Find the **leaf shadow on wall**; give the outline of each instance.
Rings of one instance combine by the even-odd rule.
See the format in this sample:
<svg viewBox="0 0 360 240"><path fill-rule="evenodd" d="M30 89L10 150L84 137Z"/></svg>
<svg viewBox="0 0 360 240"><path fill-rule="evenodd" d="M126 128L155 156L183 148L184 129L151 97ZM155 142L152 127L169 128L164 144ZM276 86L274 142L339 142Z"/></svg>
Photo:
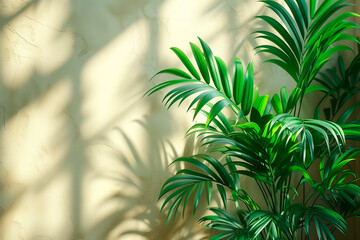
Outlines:
<svg viewBox="0 0 360 240"><path fill-rule="evenodd" d="M67 232L63 237L70 232L70 239L83 239L84 232L83 221L84 195L84 177L89 169L89 160L86 152L91 144L115 125L132 109L136 102L126 100L138 97L137 89L143 85L143 79L147 77L147 69L138 68L138 73L133 74L132 88L136 90L128 92L128 96L108 96L116 98L114 105L123 107L114 109L110 115L103 116L101 126L91 135L86 135L83 129L84 124L96 117L98 110L84 111L84 106L91 95L96 93L100 89L85 89L82 74L88 63L94 58L115 39L125 32L136 22L146 17L141 9L150 4L149 0L136 1L133 5L121 0L93 1L99 8L87 6L90 1L70 1L69 16L60 29L53 29L44 22L40 22L33 18L28 18L26 10L34 8L45 1L34 0L10 17L1 17L1 23L2 29L6 29L13 20L19 18L27 18L32 26L42 26L52 32L54 41L66 34L74 40L70 45L71 54L64 63L52 71L47 73L39 72L35 62L31 73L26 82L16 89L9 89L6 85L0 84L1 92L5 93L0 104L4 107L4 126L1 130L2 136L7 130L8 122L22 115L26 115L31 123L19 127L18 132L26 132L36 124L41 128L41 123L46 131L50 124L51 136L47 139L38 140L36 136L27 136L27 142L38 142L36 146L41 146L35 152L44 149L45 153L55 146L59 148L68 148L57 164L53 162L53 156L46 156L49 166L45 173L41 172L33 181L17 183L17 179L6 179L6 176L1 176L1 185L13 185L18 186L15 195L7 194L6 187L1 186L1 206L4 210L0 214L0 223L9 222L9 216L25 205L30 205L31 201L40 202L41 195L60 175L67 174L70 181L70 193L63 198L69 198L70 207L69 212L72 229L68 229L68 225L63 227ZM46 104L47 95L57 93L51 93L56 86L65 82L70 83L71 93L65 106L52 112L52 116L63 120L58 123L38 121L33 112L24 110L33 105L52 107ZM43 230L47 231L43 224L50 220L47 214L40 211L37 218L23 224L28 231L31 239L41 235ZM153 58L157 58L158 31L154 20L147 18L147 23L151 41L148 46ZM94 18L99 10L108 11L108 19ZM24 161L33 161L36 156L28 156L28 159L15 158L16 162L20 168ZM157 8L165 1L160 0L151 2L153 9ZM18 151L21 152L30 143L25 143L25 147L20 144ZM116 12L116 8L121 10L124 3L127 11ZM7 168L4 163L4 169L11 173L14 169ZM0 238L5 240L6 233L2 232ZM0 155L0 162L5 161L3 154ZM94 37L91 33L102 32ZM89 30L86 26L91 26L94 30ZM99 82L104 79L95 79ZM20 60L23 56L17 56ZM141 59L142 62L149 59ZM87 14L83 14L85 9ZM16 25L11 26L16 29Z"/></svg>
<svg viewBox="0 0 360 240"><path fill-rule="evenodd" d="M270 89L266 80L273 77L277 77L279 69L280 73L283 70L270 63L265 63L264 60L268 59L269 55L261 52L257 52L256 48L262 40L257 38L257 34L253 34L256 30L264 30L271 31L270 26L259 19L257 19L253 16L267 15L270 11L261 2L250 0L227 0L225 1L216 1L206 9L206 13L214 17L226 12L226 16L224 24L209 37L210 40L218 38L219 33L227 30L229 38L224 46L224 47L230 55L231 59L223 59L230 64L227 65L232 67L233 57L238 57L247 65L250 61L254 61L255 79L255 84L259 89L261 94L273 93L272 91L278 92L282 86L276 86ZM283 83L279 81L274 81L277 83Z"/></svg>
<svg viewBox="0 0 360 240"><path fill-rule="evenodd" d="M28 117L28 123L16 127L27 139L25 144L19 144L14 140L14 151L20 152L33 147L35 141L37 148L31 151L36 154L14 159L17 168L21 168L27 161L37 161L40 152L49 152L42 161L48 165L44 172L34 173L36 177L28 182L21 179L8 180L4 175L0 181L14 184L17 193L11 196L6 189L1 188L1 204L4 209L0 216L0 224L10 220L14 212L32 207L31 215L25 211L20 214L20 218L27 214L28 221L21 224L27 231L22 238L37 239L50 231L45 223L53 220L45 208L52 210L59 207L44 195L61 176L66 176L70 189L61 196L68 207L63 225L55 226L56 230L62 234L63 239L88 239L123 238L131 236L138 236L148 239L198 239L204 234L198 230L196 219L206 210L199 208L195 216L164 228L165 214L159 212L159 205L156 200L161 186L169 175L168 165L170 158L164 151L170 151L171 158L176 156L170 144L165 141L156 133L151 131L150 120L146 119L139 125L148 132L141 136L137 136L145 145L139 146L137 141L131 140L129 130L121 127L120 134L125 144L114 152L120 171L127 170L123 175L115 175L118 179L114 182L125 188L102 203L98 208L106 207L109 203L120 206L89 227L85 226L87 210L85 210L88 200L84 194L86 188L91 184L85 179L93 169L92 162L101 159L100 153L90 156L88 152L95 146L110 144L105 141L107 134L112 132L114 126L118 126L135 107L143 89L149 72L149 65L156 63L159 57L160 30L156 17L147 14L146 7L150 7L154 13L164 4L165 0L139 0L135 1L121 0L83 0L69 1L69 10L68 17L60 27L55 29L27 14L27 9L36 8L41 3L53 1L32 0L10 17L2 17L1 26L3 30L16 18L26 18L30 26L44 29L45 34L51 34L50 42L55 42L65 35L71 38L72 42L68 44L70 54L64 62L50 72L41 72L35 61L30 75L19 88L11 89L0 82L0 89L3 94L0 103L4 108L4 126L1 130L1 135L10 134L7 125L15 118ZM144 19L148 32L143 33L148 41L143 54L134 63L138 67L131 74L131 80L125 75L126 83L131 83L131 90L120 85L114 86L101 74L91 78L91 83L84 81L84 73L90 68L89 64L100 55L120 36L127 33L131 26ZM53 107L48 100L48 95L55 96L55 99L67 98L63 107L52 110L49 119L57 122L49 122L39 119L38 115L42 108L49 109ZM67 82L70 87L70 95L62 96L57 90L57 86ZM91 105L94 96L107 99L103 105ZM154 106L161 107L160 101L149 100L146 107L153 111ZM50 134L41 140L34 129L43 129ZM52 153L56 149L65 149L56 162ZM97 121L101 122L95 130L85 126ZM141 156L139 147L146 147L148 156ZM99 96L103 86L107 86L111 91ZM0 239L6 239L7 233L0 228ZM235 20L234 15L228 17L228 24L233 24ZM131 152L126 156L122 151L124 146ZM38 105L38 110L25 110L34 105ZM232 25L227 31L232 32L238 25ZM8 168L4 162L4 166L10 174L14 169ZM100 61L93 64L97 69L101 65ZM1 153L0 162L7 161ZM245 5L251 0L238 1ZM116 67L116 63L111 69L118 73ZM30 128L33 135L26 135ZM108 184L113 187L114 179ZM234 34L232 44L236 45ZM12 25L13 30L19 26ZM15 56L21 60L23 56ZM4 139L3 146L8 143ZM222 8L216 12L222 13ZM57 48L58 52L65 50ZM113 53L121 55L120 51ZM6 223L3 228L8 229ZM126 60L127 56L121 56Z"/></svg>
<svg viewBox="0 0 360 240"><path fill-rule="evenodd" d="M230 66L235 56L240 58L246 64L251 61L254 61L255 79L255 84L259 89L260 95L270 93L278 92L283 85L284 81L273 81L270 89L269 86L269 79L277 79L280 74L286 83L294 88L294 84L286 72L277 66L271 63L264 62L264 60L269 59L270 54L261 52L257 52L256 47L260 45L260 42L267 41L256 37L260 34L253 33L259 30L272 31L271 26L260 19L257 19L253 16L270 15L268 14L274 15L261 1L245 0L227 0L225 1L215 1L206 11L206 13L214 17L222 13L226 13L226 22L210 36L210 39L217 38L219 34L225 30L227 30L229 34L229 38L226 42L225 48L228 48L228 52L231 53L231 59L228 60Z"/></svg>
<svg viewBox="0 0 360 240"><path fill-rule="evenodd" d="M254 16L262 15L266 9L260 5L259 1L247 0L227 0L225 1L216 1L206 9L206 11L204 14L215 16L226 13L226 20L223 25L210 36L210 39L216 38L220 32L224 32L224 28L229 34L229 38L226 43L227 51L231 54L231 58L236 56L245 61L249 61L253 60L253 55L252 57L253 49L258 45L255 40L253 34L252 34L258 23L254 18ZM244 15L245 13L249 14L248 16ZM253 9L257 9L256 10L255 14Z"/></svg>
<svg viewBox="0 0 360 240"><path fill-rule="evenodd" d="M168 240L175 239L179 240L200 239L206 236L200 229L197 222L198 216L203 214L205 209L201 207L195 217L188 211L184 219L178 218L176 222L172 222L168 227L165 226L166 218L166 210L160 213L161 202L157 202L157 198L160 191L161 186L170 175L168 166L178 155L173 145L168 141L164 140L167 133L158 129L157 122L162 120L153 116L149 116L142 120L138 120L130 125L137 125L132 129L137 135L127 134L121 129L116 130L120 138L117 142L109 141L106 145L111 147L114 157L117 162L112 171L103 171L106 176L101 176L116 184L118 191L100 204L104 207L108 204L117 204L117 209L100 221L88 231L86 235L90 239L105 239L114 237L116 239L131 239L137 236L143 239L161 239ZM142 130L140 135L138 130ZM142 136L140 140L138 136Z"/></svg>

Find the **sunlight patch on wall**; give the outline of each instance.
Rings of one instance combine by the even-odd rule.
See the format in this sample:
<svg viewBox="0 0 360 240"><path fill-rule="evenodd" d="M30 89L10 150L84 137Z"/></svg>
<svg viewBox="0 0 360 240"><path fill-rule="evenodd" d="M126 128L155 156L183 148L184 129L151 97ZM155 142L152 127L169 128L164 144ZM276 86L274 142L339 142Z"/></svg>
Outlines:
<svg viewBox="0 0 360 240"><path fill-rule="evenodd" d="M161 203L156 200L162 184L169 175L168 165L177 155L182 153L184 140L181 134L172 134L176 124L163 128L170 114L162 110L163 114L152 115L113 129L103 134L102 138L95 141L87 147L86 152L89 168L84 179L84 199L88 199L84 203L83 222L86 234L85 238L91 240L110 239L183 239L176 237L189 234L187 239L197 239L196 235L204 235L198 225L194 224L195 218L186 218L188 223L193 223L191 228L184 223L178 224L171 224L167 229L164 224L166 216L164 212L160 212ZM94 196L93 192L102 193ZM102 191L106 188L106 192Z"/></svg>
<svg viewBox="0 0 360 240"><path fill-rule="evenodd" d="M67 229L71 229L71 217L70 215L68 198L64 197L70 195L71 193L69 181L69 176L63 172L55 172L49 177L42 181L39 181L20 195L20 198L13 202L11 207L7 210L0 220L0 239L7 239L57 239L60 235L62 239L70 239L71 232ZM1 235L5 233L7 235Z"/></svg>
<svg viewBox="0 0 360 240"><path fill-rule="evenodd" d="M42 1L31 7L26 9L24 13L14 18L4 26L0 39L1 43L0 55L2 80L5 86L11 89L18 89L26 83L35 72L40 72L40 74L48 74L52 72L64 63L71 55L73 32L61 32L65 23L69 16L69 7L68 0L62 1ZM9 4L10 7L14 5L8 1L4 4Z"/></svg>
<svg viewBox="0 0 360 240"><path fill-rule="evenodd" d="M33 29L29 29L29 26L23 25L14 29L13 25L8 25L3 31L1 35L2 36L0 41L2 42L1 51L1 63L2 61L1 69L2 81L5 86L10 89L15 89L19 88L28 81L30 77L34 71L34 59L37 53L38 45L34 41L34 40L31 36L33 33Z"/></svg>
<svg viewBox="0 0 360 240"><path fill-rule="evenodd" d="M54 86L43 96L22 110L6 123L5 129L2 133L1 145L3 162L3 167L8 170L6 182L10 185L15 184L16 187L7 190L7 192L12 195L27 187L33 180L48 172L61 158L62 152L66 151L71 141L64 141L62 146L57 144L61 138L67 139L72 136L65 136L64 125L67 120L65 112L68 103L72 92L70 81L63 80Z"/></svg>
<svg viewBox="0 0 360 240"><path fill-rule="evenodd" d="M72 31L69 25L69 20L71 8L70 5L69 0L53 0L49 1L43 1L37 5L37 6L31 14L25 16L25 20L30 22L34 29L34 34L36 37L36 41L41 47L36 57L36 69L43 75L47 75L55 71L67 61L70 57L75 43L76 33Z"/></svg>
<svg viewBox="0 0 360 240"><path fill-rule="evenodd" d="M115 117L120 114L119 118L126 116L132 111L134 104L138 105L137 111L142 111L137 102L143 93L142 85L140 80L147 81L146 76L143 76L143 69L142 63L138 61L146 54L147 41L147 28L145 21L139 21L129 28L125 29L122 33L101 49L90 59L86 63L83 68L81 75L82 92L84 96L83 109L83 113L86 117L81 129L87 140L96 134L108 124L109 120L107 117ZM136 35L140 32L144 32L141 35L141 40L136 40ZM130 39L135 39L132 41L127 41Z"/></svg>

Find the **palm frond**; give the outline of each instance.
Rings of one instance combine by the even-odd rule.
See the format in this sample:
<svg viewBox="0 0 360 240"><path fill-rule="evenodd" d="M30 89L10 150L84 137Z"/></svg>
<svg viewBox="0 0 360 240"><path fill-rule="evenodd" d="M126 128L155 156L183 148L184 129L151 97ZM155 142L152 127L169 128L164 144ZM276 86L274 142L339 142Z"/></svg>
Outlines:
<svg viewBox="0 0 360 240"><path fill-rule="evenodd" d="M211 240L230 239L236 240L259 239L258 237L255 237L253 231L251 231L242 213L240 212L237 213L238 219L226 211L222 209L218 208L210 208L211 211L217 215L212 215L203 217L198 221L202 223L205 222L210 222L206 226L207 228L221 231L221 233L217 234L210 238Z"/></svg>
<svg viewBox="0 0 360 240"><path fill-rule="evenodd" d="M274 117L269 125L270 129L275 129L281 134L283 133L291 137L299 138L301 142L300 149L302 149L301 155L303 162L305 166L309 166L314 160L315 153L316 149L319 145L322 150L322 146L326 145L329 152L331 151L331 145L333 141L335 143L337 148L341 150L345 147L345 136L343 131L341 127L333 122L314 119L301 119L293 116L289 114L280 114Z"/></svg>
<svg viewBox="0 0 360 240"><path fill-rule="evenodd" d="M316 206L309 207L306 211L304 219L304 228L307 236L309 236L310 230L310 222L314 221L315 229L319 239L323 239L325 240L330 239L335 240L332 232L329 227L331 226L337 229L342 233L345 234L347 230L346 222L343 217L334 211L330 209L320 206L314 205Z"/></svg>
<svg viewBox="0 0 360 240"><path fill-rule="evenodd" d="M251 231L254 231L254 236L256 237L263 233L263 236L266 236L266 239L292 239L291 234L288 227L286 222L282 215L272 212L261 210L256 210L249 213L246 217L249 223Z"/></svg>
<svg viewBox="0 0 360 240"><path fill-rule="evenodd" d="M318 6L317 1L311 0L309 7L304 0L284 0L289 10L274 0L262 0L277 16L281 21L269 16L258 16L275 30L276 34L266 31L257 31L258 37L270 41L273 45L264 44L257 47L258 51L269 53L277 57L266 60L277 65L286 71L294 79L297 84L297 88L301 89L301 94L295 95L293 101L293 105L288 107L286 112L292 111L298 101L307 93L306 90L310 85L324 65L334 53L351 49L344 45L333 45L341 40L348 40L355 41L357 40L344 32L348 29L360 27L346 20L351 17L358 17L359 15L349 12L342 13L328 21L344 7L350 6L350 4L344 4L344 0L331 0L325 1ZM280 111L279 106L276 110Z"/></svg>
<svg viewBox="0 0 360 240"><path fill-rule="evenodd" d="M234 179L230 175L227 169L213 157L206 155L195 155L191 157L182 157L175 160L172 164L179 162L184 162L193 166L196 170L186 169L179 170L176 175L168 179L164 184L159 195L159 199L167 195L162 205L161 210L163 210L166 205L170 205L167 217L167 224L173 218L175 218L181 203L183 203L183 216L189 199L192 194L194 195L193 211L195 214L204 189L207 195L208 204L210 203L213 190L213 185L215 185L226 209L227 203L227 194L224 187L234 190L236 189Z"/></svg>
<svg viewBox="0 0 360 240"><path fill-rule="evenodd" d="M261 115L270 111L269 108L264 109L265 100L263 96L258 100L257 92L254 89L254 75L253 64L249 63L244 72L242 61L238 58L234 58L233 74L231 76L227 66L221 58L214 55L209 45L200 38L199 39L203 52L195 43L190 43L191 49L201 76L183 51L175 47L171 48L183 64L189 73L177 68L170 68L157 72L151 79L160 74L169 74L179 78L166 81L158 84L148 90L144 95L151 95L164 89L170 87L174 88L164 96L163 101L169 108L176 103L180 105L187 99L191 97L193 99L188 106L188 111L194 107L194 119L205 106L212 106L207 117L206 125L207 127L224 108L229 107L238 118L245 117L253 110L258 111ZM257 99L257 105L253 105Z"/></svg>
<svg viewBox="0 0 360 240"><path fill-rule="evenodd" d="M324 115L327 120L336 121L343 129L346 139L360 141L360 136L359 132L360 126L356 120L351 122L348 120L353 117L360 105L360 102L349 104L352 99L359 93L360 89L360 51L358 51L349 65L346 67L342 56L338 56L337 67L329 68L324 72L320 72L320 77L315 79L319 83L325 88L327 89L326 93L320 101L316 108L316 113L319 117L320 113L319 109L322 102L330 102L330 106L324 109ZM360 45L358 42L358 47L360 50ZM343 106L349 106L346 108Z"/></svg>

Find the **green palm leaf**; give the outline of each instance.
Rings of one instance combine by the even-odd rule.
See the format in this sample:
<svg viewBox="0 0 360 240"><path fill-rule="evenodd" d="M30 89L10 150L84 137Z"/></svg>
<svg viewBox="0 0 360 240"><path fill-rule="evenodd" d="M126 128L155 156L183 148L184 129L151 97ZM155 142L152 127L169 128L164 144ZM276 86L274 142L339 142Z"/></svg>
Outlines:
<svg viewBox="0 0 360 240"><path fill-rule="evenodd" d="M208 84L210 83L210 80L208 68L206 62L204 55L201 51L199 47L195 44L194 43L190 43L191 48L196 61L199 69L205 82Z"/></svg>
<svg viewBox="0 0 360 240"><path fill-rule="evenodd" d="M234 180L224 166L213 157L206 155L197 155L190 157L182 157L175 160L172 164L179 162L184 162L190 164L195 168L194 170L186 169L179 170L176 175L168 179L164 184L159 195L159 199L166 197L162 205L161 210L162 210L168 205L170 206L168 211L167 222L169 224L170 218L175 218L181 203L183 202L183 216L189 199L192 194L194 195L193 206L193 213L195 213L198 207L205 188L208 203L210 203L213 190L213 184L217 185L218 192L222 200L225 207L227 206L227 194L224 187L226 187L234 190L236 189ZM207 165L205 163L209 164L211 168Z"/></svg>
<svg viewBox="0 0 360 240"><path fill-rule="evenodd" d="M199 222L210 222L205 226L208 228L221 231L221 233L217 234L210 238L210 240L231 239L241 240L254 239L254 240L258 239L253 233L249 228L242 214L238 214L239 219L230 214L222 209L218 208L210 208L211 211L217 215L206 216L200 219Z"/></svg>
<svg viewBox="0 0 360 240"><path fill-rule="evenodd" d="M248 115L251 109L253 97L254 81L254 74L253 65L251 62L247 67L244 80L244 88L241 105L243 111L245 115Z"/></svg>
<svg viewBox="0 0 360 240"><path fill-rule="evenodd" d="M218 90L221 90L220 81L220 75L219 70L217 66L215 58L213 53L209 46L200 38L199 38L201 45L202 46L206 61L209 68L210 74L212 79L215 86Z"/></svg>
<svg viewBox="0 0 360 240"><path fill-rule="evenodd" d="M188 111L193 108L194 112L193 118L195 119L200 112L206 107L210 107L209 113L206 120L205 129L218 116L225 107L230 107L239 120L242 116L245 120L252 108L253 101L257 98L258 92L254 90L254 76L253 65L251 62L248 66L244 75L242 62L238 58L234 58L233 77L232 79L224 61L220 57L215 57L211 49L203 40L199 38L203 51L194 43L190 43L193 54L204 81L200 81L200 77L189 59L182 50L175 48L171 48L176 54L191 74L195 77L194 79L187 73L177 68L171 68L163 70L155 74L154 77L160 74L170 74L181 78L166 81L158 84L148 90L144 95L151 95L164 89L170 87L174 87L164 96L163 101L169 108L177 102L179 106L187 99L192 97L193 99L188 106ZM270 111L269 104L264 111L264 100L263 96L258 101L255 108L259 113L260 117ZM209 71L211 78L214 86L210 85Z"/></svg>
<svg viewBox="0 0 360 240"><path fill-rule="evenodd" d="M167 211L167 224L176 217L180 208L183 218L187 209L194 213L204 201L211 205L214 194L220 202L221 208L209 208L215 215L202 217L199 222L206 222L206 227L217 231L209 240L269 239L273 240L298 239L300 231L307 240L314 229L319 239L334 239L333 230L339 230L342 234L347 232L346 218L360 215L360 187L356 185L357 175L348 165L360 155L360 149L346 147L346 139L360 140L360 120L348 121L358 108L360 102L349 106L348 101L359 92L360 64L360 53L356 54L353 61L347 66L342 57L338 57L338 66L321 72L323 67L337 52L350 50L340 40L358 41L346 31L360 28L347 19L360 16L350 12L339 12L350 5L343 0L284 0L284 5L276 0L261 0L276 16L258 16L273 29L257 31L258 37L269 42L256 47L257 51L273 55L268 60L284 69L297 84L288 95L286 85L269 100L270 96L259 92L255 87L254 72L252 61L246 66L236 57L233 62L232 75L223 59L215 56L209 45L199 38L200 45L189 43L196 67L181 49L171 48L185 67L185 71L178 68L167 68L153 75L168 74L171 78L150 88L144 95L151 95L170 87L162 101L168 108L188 102L188 110L193 110L195 119L199 114L205 116L206 120L195 123L185 135L196 134L205 153L176 159L173 163L183 163L186 167L178 171L162 185L159 197L162 201L161 211ZM299 117L304 95L321 90L323 98L316 107L315 119L303 119ZM249 185L240 183L243 178L255 180L259 191L255 198L247 193ZM324 110L326 120L320 120L320 105L326 101L330 104ZM237 217L226 210L230 201L235 205ZM309 169L319 162L319 176L315 177ZM261 196L267 208L261 209L257 202ZM269 113L273 107L277 115ZM345 104L349 108L339 111ZM315 79L318 83L312 84Z"/></svg>
<svg viewBox="0 0 360 240"><path fill-rule="evenodd" d="M227 66L221 58L215 57L210 48L203 40L199 38L204 53L194 43L190 43L193 54L204 81L200 81L200 77L188 57L179 48L171 48L176 54L191 74L195 77L194 79L187 73L177 68L171 68L163 70L155 74L154 77L160 74L170 74L181 78L166 81L158 84L148 90L144 95L151 95L164 89L170 87L174 87L165 96L163 100L169 108L178 102L180 105L191 96L193 99L188 106L189 111L194 105L194 119L204 107L211 105L206 123L206 127L218 116L225 107L230 107L236 116L243 112L244 117L249 114L252 106L254 78L253 67L251 62L248 66L244 77L242 62L236 57L234 61L234 71L233 82L230 76ZM211 76L214 86L210 85L209 71ZM237 105L241 103L241 107L245 108L244 112Z"/></svg>
<svg viewBox="0 0 360 240"><path fill-rule="evenodd" d="M278 94L274 94L273 98L271 100L272 105L276 113L279 114L284 112L281 101Z"/></svg>
<svg viewBox="0 0 360 240"><path fill-rule="evenodd" d="M225 95L229 98L233 97L232 96L232 92L230 86L230 76L227 67L225 63L221 58L217 57L215 57L216 62L220 73L220 77L222 85L223 90L224 88Z"/></svg>
<svg viewBox="0 0 360 240"><path fill-rule="evenodd" d="M191 62L182 50L178 48L174 47L171 48L171 49L178 57L181 61L186 67L189 71L196 79L200 80L200 77L195 68Z"/></svg>
<svg viewBox="0 0 360 240"><path fill-rule="evenodd" d="M244 74L243 65L240 59L236 58L234 60L234 65L233 84L233 97L236 104L240 104L242 100L243 92L243 88Z"/></svg>
<svg viewBox="0 0 360 240"><path fill-rule="evenodd" d="M170 69L165 69L161 71L160 71L153 76L150 80L154 78L156 76L160 74L166 74L164 73L177 76L183 78L191 79L191 76L185 72L179 69L175 68L168 68Z"/></svg>
<svg viewBox="0 0 360 240"><path fill-rule="evenodd" d="M281 215L275 213L262 210L256 210L249 213L246 217L248 221L250 226L250 230L254 232L255 237L259 236L263 232L267 236L266 239L291 239L291 235L285 222Z"/></svg>
<svg viewBox="0 0 360 240"><path fill-rule="evenodd" d="M335 0L323 1L319 6L318 1L311 0L309 8L304 0L285 0L289 10L286 9L280 4L274 0L262 0L280 19L281 23L274 18L267 16L258 17L269 24L275 31L277 35L264 31L258 31L259 35L258 37L266 39L273 43L273 46L265 44L258 46L259 52L267 52L277 57L267 60L276 64L285 70L297 82L297 86L301 91L300 96L292 100L296 101L286 108L287 112L292 111L295 106L297 101L302 98L307 93L306 89L315 78L326 62L329 61L331 56L339 51L348 50L349 48L343 45L333 46L333 44L343 39L354 40L354 38L348 37L344 31L353 28L359 28L357 25L347 21L345 19L359 15L349 12L342 13L330 20L340 9L349 6L349 4L343 4L344 0Z"/></svg>
<svg viewBox="0 0 360 240"><path fill-rule="evenodd" d="M334 211L324 207L315 205L315 206L308 208L305 214L305 232L309 237L310 227L310 221L314 221L316 231L319 239L323 239L325 240L329 238L335 240L333 235L329 228L328 224L334 227L344 234L347 230L346 222L339 214Z"/></svg>

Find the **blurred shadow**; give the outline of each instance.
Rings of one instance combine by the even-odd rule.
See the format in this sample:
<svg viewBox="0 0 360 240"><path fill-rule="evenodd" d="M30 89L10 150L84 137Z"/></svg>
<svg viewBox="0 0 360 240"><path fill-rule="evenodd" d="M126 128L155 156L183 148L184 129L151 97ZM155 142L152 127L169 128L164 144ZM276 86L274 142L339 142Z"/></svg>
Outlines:
<svg viewBox="0 0 360 240"><path fill-rule="evenodd" d="M223 25L219 26L219 29L213 32L215 33L209 39L217 38L219 32L224 32L224 29L230 37L229 41L227 45L229 49L228 50L232 57L238 56L241 59L248 62L253 60L253 50L257 45L252 34L256 29L257 24L253 16L257 16L262 14L266 11L265 7L261 7L260 3L258 1L248 0L226 0L224 1L216 1L208 8L206 10L204 14L214 15L214 16L222 14L226 16L226 21ZM247 13L249 17L245 17L245 13ZM256 10L254 13L254 8Z"/></svg>
<svg viewBox="0 0 360 240"><path fill-rule="evenodd" d="M29 183L15 196L5 196L6 192L2 186L7 181L2 175L1 184L1 204L3 209L0 213L0 219L6 222L6 214L11 212L27 192L34 191L39 193L64 171L70 174L72 191L70 197L71 209L72 235L71 239L82 239L83 234L83 204L85 200L83 196L84 174L89 168L86 151L93 141L105 134L107 130L113 127L136 102L128 102L127 107L116 109L99 131L89 138L83 136L82 125L94 116L84 114L83 108L85 91L82 80L82 73L86 64L105 47L137 21L144 18L148 23L151 41L148 46L151 58L157 58L158 32L154 17L147 16L144 7L149 4L156 9L162 4L163 0L152 1L148 0L139 0L130 4L123 0L102 2L98 1L70 1L70 12L67 20L60 29L53 29L59 38L65 33L72 34L74 39L71 54L65 63L50 73L40 73L35 66L28 81L19 88L15 89L10 89L1 82L0 87L5 94L2 98L1 105L1 120L4 119L0 134L5 130L6 124L16 115L32 104L45 96L53 86L65 79L70 80L72 94L68 105L58 111L60 115L67 115L67 122L63 123L56 131L62 136L54 140L61 146L71 141L71 146L61 162L33 183ZM34 0L29 2L11 16L2 16L0 26L2 30L7 28L9 23L19 17L29 17L23 15L26 11L40 2L39 0ZM109 17L118 19L120 27L115 31L109 26L108 19L95 18L99 9L109 12ZM147 70L146 67L138 69L138 75L134 75L137 81L133 81L133 86L143 84L142 76L146 76ZM90 35L94 29L87 31L86 25L98 29L99 34L95 37ZM85 17L83 7L89 3L98 4L98 8L87 8ZM31 23L47 26L47 24L35 20ZM123 215L123 212L114 212L113 215ZM119 104L123 103L125 99L119 98ZM4 156L0 155L0 163ZM4 201L5 198L12 198ZM134 92L130 94L138 94Z"/></svg>
<svg viewBox="0 0 360 240"><path fill-rule="evenodd" d="M256 39L256 34L253 33L258 30L270 30L270 27L260 20L255 18L254 16L264 15L269 13L269 9L266 8L264 4L258 1L248 0L227 0L225 1L215 1L204 13L215 17L216 16L221 14L225 15L225 22L219 25L218 30L214 31L214 34L209 37L209 40L217 39L219 34L225 31L229 37L225 46L227 47L230 58L225 60L230 68L233 66L233 58L238 57L247 65L250 61L254 61L255 79L255 84L259 89L260 95L269 93L278 92L281 87L276 86L272 89L268 89L265 79L269 79L269 76L277 78L278 72L277 66L262 62L270 56L263 53L257 53L255 47L259 46L260 39ZM280 81L276 81L277 85Z"/></svg>
<svg viewBox="0 0 360 240"><path fill-rule="evenodd" d="M20 188L16 196L7 196L3 185L7 184L6 174L2 174L5 168L1 169L0 192L0 221L8 221L7 217L28 192L39 194L62 174L67 174L71 187L69 197L70 224L73 229L64 229L64 239L122 239L140 236L146 239L182 240L208 238L207 231L202 231L196 221L204 212L206 206L200 207L194 217L189 210L184 219L165 227L166 216L164 212L160 212L160 204L157 199L161 186L171 174L168 168L169 163L178 156L175 146L171 142L164 140L172 134L153 127L159 119L148 117L136 122L135 132L144 131L144 134L134 136L128 125L113 129L132 109L138 100L144 87L144 79L148 79L149 68L155 70L158 61L160 36L158 18L159 10L166 0L74 0L70 2L69 17L59 29L54 29L54 40L65 34L70 34L72 38L71 54L65 62L49 73L43 73L34 66L27 82L17 89L10 89L0 81L1 96L0 101L0 135L6 130L7 123L26 108L41 99L58 83L68 81L71 86L71 94L67 105L57 111L65 120L55 127L51 144L57 147L65 147L66 151L58 163L37 179ZM119 88L120 95L116 97L114 106L122 106L113 109L98 129L88 136L84 130L83 125L101 113L101 109L84 112L86 94L97 93L97 89L91 89L90 93L85 89L82 75L86 65L116 39L140 20L144 20L148 32L145 53L139 57L138 68L133 72L130 81L132 86L131 90ZM252 49L257 45L251 34L259 24L251 17L240 21L240 11L254 4L253 0L216 1L204 14L226 14L226 23L214 32L206 41L210 41L225 29L230 34L229 51L234 56L241 52L241 58L250 61ZM92 221L90 227L85 226L84 221L90 221L86 217L85 202L89 201L84 194L84 187L90 184L85 178L88 172L94 167L88 152L94 145L107 148L115 161L97 175L95 180L106 179L111 187L116 187L116 193L105 198L94 211L88 214L92 217L103 216ZM0 30L2 34L12 21L19 17L27 17L34 24L39 24L50 28L46 22L40 22L24 15L27 10L38 5L42 1L30 0L11 16L0 16ZM148 100L146 103L151 112L161 107L158 100L155 105L153 100ZM189 140L182 155L189 155L193 151L194 143ZM117 141L108 138L115 130L118 135ZM107 18L98 17L99 10L108 13ZM257 15L262 14L265 8L259 8ZM0 165L4 160L4 156L0 153ZM43 226L38 226L46 229L46 221ZM171 114L167 113L166 117L170 118ZM95 79L99 82L107 80ZM37 229L31 229L35 234ZM114 21L119 25L112 25ZM0 239L4 239L0 232Z"/></svg>
<svg viewBox="0 0 360 240"><path fill-rule="evenodd" d="M25 11L34 6L40 1L38 0L31 0L26 3L17 11L13 14L9 16L4 16L0 15L0 31L10 22L14 19L16 18L25 12Z"/></svg>
<svg viewBox="0 0 360 240"><path fill-rule="evenodd" d="M167 227L165 226L166 218L166 212L160 212L161 204L156 201L162 185L166 179L170 177L168 166L177 156L175 148L170 142L164 140L166 133L157 130L154 126L155 122L160 120L153 117L146 117L144 120L136 121L136 127L133 131L138 135L127 134L121 129L116 130L121 138L118 143L110 142L105 144L112 147L114 158L119 160L113 171L104 172L105 176L98 177L104 177L113 182L118 186L118 192L106 199L101 204L102 208L108 204L119 202L117 210L107 216L96 224L87 232L87 236L92 239L105 239L111 235L121 239L131 239L131 237L140 236L144 239L177 239L181 240L196 239L205 235L200 229L196 222L197 218L188 213L184 219L178 219ZM204 209L201 209L196 215L203 214ZM138 134L139 127L145 134ZM122 229L118 226L129 226ZM141 140L137 136L144 136ZM113 226L109 228L104 228L104 226Z"/></svg>

